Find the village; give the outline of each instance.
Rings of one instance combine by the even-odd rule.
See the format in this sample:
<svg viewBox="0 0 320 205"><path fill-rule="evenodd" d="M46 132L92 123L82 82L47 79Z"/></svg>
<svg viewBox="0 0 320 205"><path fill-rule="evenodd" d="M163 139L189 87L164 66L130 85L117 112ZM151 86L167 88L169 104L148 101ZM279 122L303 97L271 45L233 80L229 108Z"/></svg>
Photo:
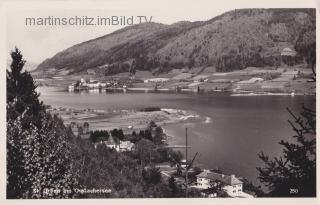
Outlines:
<svg viewBox="0 0 320 205"><path fill-rule="evenodd" d="M304 64L298 65L293 65L296 54L293 48L284 48L281 53L283 63L276 67L272 66L259 67L248 67L244 69L230 72L216 72L214 67L206 67L174 69L167 73L162 73L155 75L149 71L142 71L138 70L134 73L130 72L125 72L109 76L104 73L109 66L104 66L87 70L78 74L68 75L69 72L64 70L57 70L53 68L44 72L36 72L32 73L36 79L40 86L55 86L65 88L70 92L171 92L184 92L207 93L230 92L233 96L246 95L315 95L315 86L312 69L306 68Z"/></svg>
<svg viewBox="0 0 320 205"><path fill-rule="evenodd" d="M187 188L191 190L194 189L201 193L201 197L218 197L249 198L253 198L256 193L247 193L243 188L243 184L242 177L237 177L233 174L229 175L225 174L220 170L216 169L212 170L205 168L201 168L197 166L193 166L195 158L194 156L193 160L188 159L188 160L182 158L180 161L166 161L153 164L160 172L162 176L162 180L168 180L173 177L177 185L183 190ZM65 123L71 130L75 136L87 141L91 142L96 150L99 146L104 146L119 153L124 152L134 152L138 149L136 145L137 141L136 137L142 133L146 133L150 129L150 133L148 139L155 140L156 136L160 134L161 143L157 143L157 149L172 149L177 150L190 149L192 146L176 145L170 145L169 141L172 136L168 136L163 128L152 121L143 127L136 129L132 126L122 130L122 128L110 130L98 130L95 128L91 128L89 122L65 120ZM53 114L61 114L65 112L76 112L79 118L83 118L83 113L92 111L93 110L80 111L64 108L53 108L49 106L46 108ZM152 108L148 108L147 111L151 112L158 109ZM189 178L188 185L186 188L186 174ZM149 169L148 165L145 169Z"/></svg>
<svg viewBox="0 0 320 205"><path fill-rule="evenodd" d="M215 170L203 169L197 167L192 169L192 162L186 161L186 159L182 159L181 161L174 164L167 162L155 164L155 165L159 170L164 180L168 180L169 178L173 176L178 185L183 189L187 188L186 187L185 178L186 173L189 175L190 181L188 184L188 189L196 189L201 192L202 197L220 197L219 193L223 192L227 193L226 197L241 198L253 198L253 193L250 194L245 192L243 189L243 182L241 181L241 177L237 177L233 174L229 175L224 174L220 171L215 172ZM112 134L105 140L101 140L92 144L96 148L100 145L105 146L118 152L135 152L135 144L128 140L116 140ZM89 127L88 123L84 123L83 126L76 126L76 124L72 124L70 125L73 132L78 134L78 136L89 139L91 134L88 130ZM176 146L168 146L167 142L168 138L164 132L163 134L162 141L165 146L172 147ZM152 129L152 134L154 137L155 129ZM180 148L184 146L178 147Z"/></svg>

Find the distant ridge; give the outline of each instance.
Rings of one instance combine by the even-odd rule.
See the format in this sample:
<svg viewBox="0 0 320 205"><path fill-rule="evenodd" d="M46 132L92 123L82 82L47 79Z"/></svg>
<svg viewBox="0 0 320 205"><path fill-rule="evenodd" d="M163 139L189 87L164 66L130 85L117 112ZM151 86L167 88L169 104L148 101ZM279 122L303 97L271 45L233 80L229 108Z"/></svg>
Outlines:
<svg viewBox="0 0 320 205"><path fill-rule="evenodd" d="M315 9L240 9L224 13L207 21L197 22L182 21L169 25L157 23L147 23L126 27L104 36L75 45L60 52L38 65L37 71L50 69L65 70L75 73L84 72L90 68L107 75L137 70L148 70L156 74L176 69L213 66L218 71L230 71L242 69L249 66L274 66L279 64L281 51L285 48L295 49L299 45L307 45L315 43ZM302 62L307 55L302 51L297 53L299 58Z"/></svg>

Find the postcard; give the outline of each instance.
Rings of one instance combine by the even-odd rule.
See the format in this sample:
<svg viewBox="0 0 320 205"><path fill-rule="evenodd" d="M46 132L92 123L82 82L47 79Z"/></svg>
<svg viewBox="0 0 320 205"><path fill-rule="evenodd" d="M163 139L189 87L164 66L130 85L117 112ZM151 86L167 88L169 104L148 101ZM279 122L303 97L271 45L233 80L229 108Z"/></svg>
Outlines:
<svg viewBox="0 0 320 205"><path fill-rule="evenodd" d="M1 4L1 37L4 47L1 51L3 99L1 112L2 134L2 165L3 203L87 203L91 199L97 199L92 203L238 203L251 204L272 203L283 199L285 203L314 204L319 202L317 198L316 86L317 78L316 46L317 2L304 0L257 2L252 0L198 1L171 1L122 0L112 1L6 1Z"/></svg>

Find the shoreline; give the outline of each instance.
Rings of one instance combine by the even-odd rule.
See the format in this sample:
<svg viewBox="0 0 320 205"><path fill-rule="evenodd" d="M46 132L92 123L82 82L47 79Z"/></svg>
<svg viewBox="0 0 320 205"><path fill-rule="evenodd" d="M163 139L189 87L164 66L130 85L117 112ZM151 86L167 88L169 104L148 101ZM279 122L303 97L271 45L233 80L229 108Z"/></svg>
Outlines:
<svg viewBox="0 0 320 205"><path fill-rule="evenodd" d="M160 89L156 90L148 88L125 88L127 89L119 88L96 89L85 89L77 91L69 91L63 87L57 86L39 86L38 88L42 89L43 88L48 88L57 89L58 91L70 93L94 93L98 94L111 93L156 93L179 94L199 94L203 95L220 94L228 94L233 97L236 96L316 96L316 93L310 92L303 93L301 92L265 92L250 90L243 91L239 91L225 90L226 91L218 90L203 90L200 92L195 91L197 90L191 89L182 89L181 91L177 91L170 89Z"/></svg>
<svg viewBox="0 0 320 205"><path fill-rule="evenodd" d="M128 73L112 75L102 75L80 73L71 75L57 73L50 75L40 75L34 77L39 86L57 86L64 90L74 92L137 92L182 93L191 93L208 94L223 93L240 94L250 92L255 94L264 92L269 93L273 93L276 95L287 95L294 92L297 95L316 95L316 84L312 79L312 70L302 65L298 65L293 67L288 67L284 66L263 68L259 67L248 67L240 71L238 70L224 73L218 72L185 73L181 72L173 73L163 73L155 76L150 72L137 71L136 75L132 76Z"/></svg>
<svg viewBox="0 0 320 205"><path fill-rule="evenodd" d="M115 129L122 129L126 133L131 133L138 130L146 129L150 122L153 121L160 126L164 126L170 124L190 122L204 122L208 121L207 117L202 117L193 111L189 111L178 109L162 108L157 111L150 111L150 112L138 110L116 110L108 111L104 110L84 109L65 108L61 107L57 108L53 107L48 109L51 114L56 114L63 119L64 123L68 125L74 122L78 124L82 124L88 122L90 126L90 131L99 130L105 130L109 131Z"/></svg>

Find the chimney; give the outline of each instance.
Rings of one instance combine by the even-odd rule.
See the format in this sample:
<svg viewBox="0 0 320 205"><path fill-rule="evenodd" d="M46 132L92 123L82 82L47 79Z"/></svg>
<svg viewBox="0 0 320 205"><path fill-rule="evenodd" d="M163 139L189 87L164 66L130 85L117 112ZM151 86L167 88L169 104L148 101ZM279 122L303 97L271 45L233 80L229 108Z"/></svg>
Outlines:
<svg viewBox="0 0 320 205"><path fill-rule="evenodd" d="M232 173L231 178L235 178L235 175L233 174Z"/></svg>

